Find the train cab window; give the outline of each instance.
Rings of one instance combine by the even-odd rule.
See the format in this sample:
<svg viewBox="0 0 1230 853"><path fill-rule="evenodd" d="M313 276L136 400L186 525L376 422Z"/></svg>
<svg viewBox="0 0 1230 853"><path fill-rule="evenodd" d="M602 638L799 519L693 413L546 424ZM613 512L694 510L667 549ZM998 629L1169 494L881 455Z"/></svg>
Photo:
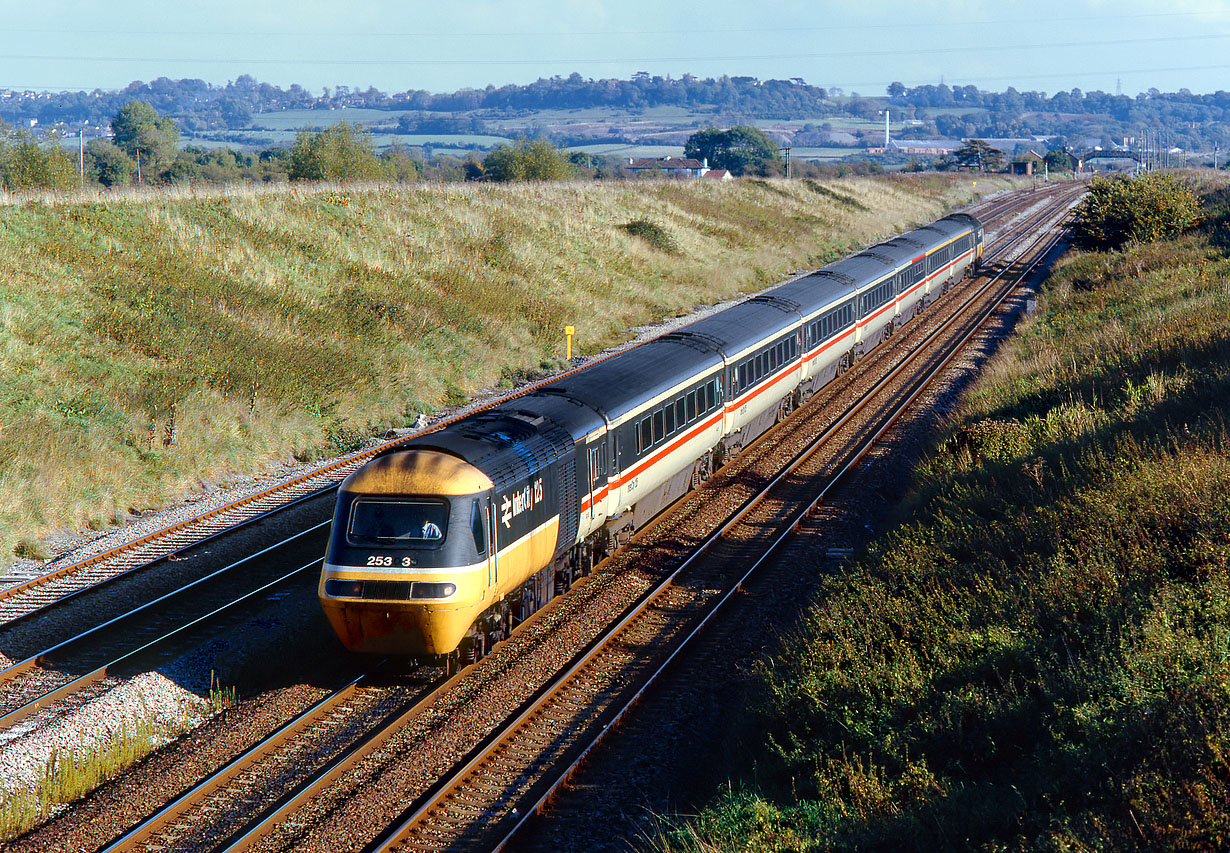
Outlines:
<svg viewBox="0 0 1230 853"><path fill-rule="evenodd" d="M480 557L485 556L486 551L484 521L481 505L479 500L476 499L472 501L470 522L472 535L474 540L476 554Z"/></svg>
<svg viewBox="0 0 1230 853"><path fill-rule="evenodd" d="M650 415L641 420L639 427L639 451L643 452L651 446L653 441L652 432L652 424Z"/></svg>
<svg viewBox="0 0 1230 853"><path fill-rule="evenodd" d="M674 433L676 427L675 410L673 403L668 403L663 411L664 420L665 422L664 435L668 436Z"/></svg>
<svg viewBox="0 0 1230 853"><path fill-rule="evenodd" d="M438 547L446 534L449 509L445 500L369 500L359 499L354 502L351 508L347 537L352 544L411 548Z"/></svg>
<svg viewBox="0 0 1230 853"><path fill-rule="evenodd" d="M660 410L653 414L653 441L655 444L663 439L665 434L664 429L664 412Z"/></svg>
<svg viewBox="0 0 1230 853"><path fill-rule="evenodd" d="M697 392L694 390L686 395L686 413L687 421L690 422L694 420L697 416L696 396Z"/></svg>

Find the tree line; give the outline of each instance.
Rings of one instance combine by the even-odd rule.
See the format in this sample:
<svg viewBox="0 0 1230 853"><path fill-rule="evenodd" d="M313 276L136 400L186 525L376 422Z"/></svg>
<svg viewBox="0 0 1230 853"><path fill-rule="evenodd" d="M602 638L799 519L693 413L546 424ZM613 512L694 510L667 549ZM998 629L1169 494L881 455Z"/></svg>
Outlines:
<svg viewBox="0 0 1230 853"><path fill-rule="evenodd" d="M71 189L86 181L108 188L137 184L171 184L193 181L224 183L244 181L375 181L414 182L430 170L430 163L404 145L395 145L378 154L371 133L343 121L321 131L301 131L290 148L270 148L255 154L223 148L179 147L180 131L176 122L142 100L122 105L110 122L112 137L91 139L79 158L54 137L40 141L23 131L0 135L0 185L10 192ZM448 171L437 160L432 177L449 180L542 181L582 178L633 178L623 158L599 157L582 152L567 153L546 140L522 138L493 150L484 157L455 161ZM692 135L685 147L685 156L708 160L710 167L727 169L735 174L778 175L779 152L775 143L757 128L738 126L725 130L709 128Z"/></svg>
<svg viewBox="0 0 1230 853"><path fill-rule="evenodd" d="M23 127L32 119L45 128L59 123L103 125L125 104L138 99L173 117L186 133L257 127L261 113L293 109L363 108L420 114L403 122L402 132L483 132L483 117L523 116L539 110L605 107L633 111L665 106L724 115L780 119L847 115L873 119L886 107L925 124L907 134L937 134L954 138L1019 136L1031 133L1065 136L1133 137L1140 128L1169 129L1177 144L1189 149L1227 143L1225 125L1230 119L1230 91L1196 95L1186 89L1167 94L1154 89L1132 96L1074 89L1048 94L1042 91L985 91L971 85L888 85L885 95L867 96L809 84L799 78L762 80L747 76L698 77L688 74L677 78L639 73L628 79L586 78L577 73L540 79L528 84L467 88L447 93L412 90L389 94L373 88L332 87L317 95L296 84L284 89L245 75L220 87L198 79L137 81L120 91L42 93L34 98L15 94L3 101L3 116Z"/></svg>

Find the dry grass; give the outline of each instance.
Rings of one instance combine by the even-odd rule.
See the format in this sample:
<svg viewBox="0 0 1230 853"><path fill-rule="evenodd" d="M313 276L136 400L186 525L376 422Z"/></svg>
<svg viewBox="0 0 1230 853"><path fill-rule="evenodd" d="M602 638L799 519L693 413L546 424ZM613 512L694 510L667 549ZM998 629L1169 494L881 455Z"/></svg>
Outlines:
<svg viewBox="0 0 1230 853"><path fill-rule="evenodd" d="M976 197L967 177L931 175L807 182L386 186L194 188L0 199L0 423L0 553L41 553L40 539L52 529L101 528L123 518L128 509L164 506L200 486L256 472L273 459L331 454L363 435L409 424L417 413L462 400L505 375L562 355L564 325L575 325L580 352L593 352L625 338L627 328L771 284L796 269L813 267L860 244L924 221ZM666 253L620 227L638 220L652 223L677 251ZM1000 188L983 178L976 192Z"/></svg>

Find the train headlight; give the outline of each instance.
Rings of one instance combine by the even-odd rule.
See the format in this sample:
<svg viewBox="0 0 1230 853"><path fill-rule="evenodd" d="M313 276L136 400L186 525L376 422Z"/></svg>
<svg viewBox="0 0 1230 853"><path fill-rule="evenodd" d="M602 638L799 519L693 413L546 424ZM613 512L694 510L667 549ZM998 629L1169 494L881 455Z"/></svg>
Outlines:
<svg viewBox="0 0 1230 853"><path fill-rule="evenodd" d="M452 583L443 582L414 582L413 597L417 599L428 598L446 598L452 596L456 591L456 585Z"/></svg>
<svg viewBox="0 0 1230 853"><path fill-rule="evenodd" d="M360 598L363 596L363 590L364 584L362 580L349 580L332 578L325 581L325 593L331 597Z"/></svg>

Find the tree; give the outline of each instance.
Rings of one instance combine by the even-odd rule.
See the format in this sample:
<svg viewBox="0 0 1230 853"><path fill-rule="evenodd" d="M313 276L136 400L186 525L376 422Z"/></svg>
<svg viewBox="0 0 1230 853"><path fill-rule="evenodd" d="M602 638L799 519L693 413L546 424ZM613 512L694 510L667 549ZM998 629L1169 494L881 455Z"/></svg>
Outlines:
<svg viewBox="0 0 1230 853"><path fill-rule="evenodd" d="M482 160L482 171L496 181L534 181L563 180L573 176L575 170L566 155L546 140L530 140L522 136L511 144L498 147Z"/></svg>
<svg viewBox="0 0 1230 853"><path fill-rule="evenodd" d="M381 155L381 161L384 168L386 178L393 181L405 183L417 182L419 175L418 165L410 154L408 147L399 142L395 142L390 148Z"/></svg>
<svg viewBox="0 0 1230 853"><path fill-rule="evenodd" d="M129 183L136 169L135 161L109 140L94 139L86 144L86 155L92 164L92 172L103 186L109 187L125 185Z"/></svg>
<svg viewBox="0 0 1230 853"><path fill-rule="evenodd" d="M368 132L344 122L340 122L320 132L303 131L299 133L291 149L288 173L291 180L337 181L378 180L386 174L383 165L374 152L374 145Z"/></svg>
<svg viewBox="0 0 1230 853"><path fill-rule="evenodd" d="M895 82L890 83L886 90L889 97L895 99L901 99L906 93L906 89L902 83L894 81Z"/></svg>
<svg viewBox="0 0 1230 853"><path fill-rule="evenodd" d="M252 121L253 112L251 106L247 101L237 98L224 98L219 103L220 114L228 129L239 129L247 127Z"/></svg>
<svg viewBox="0 0 1230 853"><path fill-rule="evenodd" d="M1090 182L1087 195L1076 210L1074 229L1078 241L1085 247L1097 249L1116 248L1129 241L1146 242L1173 238L1199 222L1199 203L1190 186L1168 174L1148 173L1135 178L1120 175L1109 178L1096 178Z"/></svg>
<svg viewBox="0 0 1230 853"><path fill-rule="evenodd" d="M764 173L768 162L778 159L778 146L759 129L745 126L735 126L725 131L709 128L691 135L685 145L684 152L686 157L706 160L710 168L729 170L733 174Z"/></svg>
<svg viewBox="0 0 1230 853"><path fill-rule="evenodd" d="M954 152L954 156L960 165L976 167L981 171L997 171L1003 168L1005 161L1004 152L992 147L982 139L970 139Z"/></svg>
<svg viewBox="0 0 1230 853"><path fill-rule="evenodd" d="M168 116L161 116L153 106L145 101L131 101L120 108L111 123L115 144L136 161L139 173L144 169L153 172L175 160L179 139L179 129L174 120Z"/></svg>
<svg viewBox="0 0 1230 853"><path fill-rule="evenodd" d="M78 167L75 159L56 142L41 146L29 137L21 136L3 159L4 170L3 181L8 191L20 191L42 189L69 189L77 186L79 181Z"/></svg>
<svg viewBox="0 0 1230 853"><path fill-rule="evenodd" d="M1043 160L1047 165L1049 172L1068 172L1073 171L1073 162L1071 156L1066 152L1060 149L1055 149L1048 152Z"/></svg>

